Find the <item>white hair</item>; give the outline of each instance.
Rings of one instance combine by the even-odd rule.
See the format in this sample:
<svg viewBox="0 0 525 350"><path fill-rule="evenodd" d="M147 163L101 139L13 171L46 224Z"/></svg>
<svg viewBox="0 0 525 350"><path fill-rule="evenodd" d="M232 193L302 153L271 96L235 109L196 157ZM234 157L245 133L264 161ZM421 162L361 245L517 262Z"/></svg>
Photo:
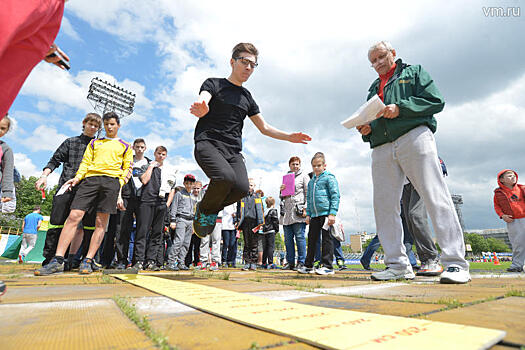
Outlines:
<svg viewBox="0 0 525 350"><path fill-rule="evenodd" d="M370 47L368 51L368 57L370 57L370 54L377 49L379 49L383 48L391 52L394 50L391 44L387 41L379 41Z"/></svg>

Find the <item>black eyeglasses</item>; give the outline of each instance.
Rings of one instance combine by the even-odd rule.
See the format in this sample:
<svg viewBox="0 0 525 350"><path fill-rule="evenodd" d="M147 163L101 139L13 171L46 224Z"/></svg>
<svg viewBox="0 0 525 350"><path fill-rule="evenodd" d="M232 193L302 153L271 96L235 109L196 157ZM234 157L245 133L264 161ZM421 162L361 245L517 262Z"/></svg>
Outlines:
<svg viewBox="0 0 525 350"><path fill-rule="evenodd" d="M252 69L256 68L258 65L258 63L256 62L254 62L247 58L243 57L237 57L233 59L236 60L240 60L241 63L246 67L249 65Z"/></svg>

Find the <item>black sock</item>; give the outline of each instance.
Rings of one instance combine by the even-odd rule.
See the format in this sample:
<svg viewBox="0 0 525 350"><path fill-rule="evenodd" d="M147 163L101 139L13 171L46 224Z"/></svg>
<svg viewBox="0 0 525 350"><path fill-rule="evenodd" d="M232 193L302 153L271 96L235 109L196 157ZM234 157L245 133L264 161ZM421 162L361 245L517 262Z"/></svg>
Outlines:
<svg viewBox="0 0 525 350"><path fill-rule="evenodd" d="M62 256L55 256L56 259L58 263L63 264L64 262L64 257Z"/></svg>

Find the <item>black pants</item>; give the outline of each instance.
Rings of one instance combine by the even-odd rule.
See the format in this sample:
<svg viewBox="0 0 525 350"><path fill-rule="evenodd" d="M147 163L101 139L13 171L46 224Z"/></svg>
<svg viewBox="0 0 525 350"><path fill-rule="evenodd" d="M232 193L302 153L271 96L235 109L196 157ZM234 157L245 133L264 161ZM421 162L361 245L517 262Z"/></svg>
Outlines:
<svg viewBox="0 0 525 350"><path fill-rule="evenodd" d="M210 180L207 190L199 206L200 209L203 214L216 214L225 207L238 201L248 193L249 187L248 178L243 156L239 153L228 155L221 151L211 143L207 141L200 141L196 143L194 152L195 158L200 167Z"/></svg>
<svg viewBox="0 0 525 350"><path fill-rule="evenodd" d="M157 262L157 256L162 237L162 230L164 226L164 221L167 210L167 207L165 203L159 204L141 203L138 212L138 225L135 238L134 247L134 263L141 262L152 261Z"/></svg>
<svg viewBox="0 0 525 350"><path fill-rule="evenodd" d="M223 247L222 250L222 263L230 263L235 265L236 256L237 250L237 245L236 230L222 230Z"/></svg>
<svg viewBox="0 0 525 350"><path fill-rule="evenodd" d="M243 256L245 263L250 264L256 264L258 259L258 233L254 233L252 229L257 226L257 220L249 218L245 218L242 223L240 228L243 233L244 243Z"/></svg>
<svg viewBox="0 0 525 350"><path fill-rule="evenodd" d="M201 238L194 234L192 234L190 243L185 259L185 266L189 266L193 263L192 262L196 265L200 260L200 250Z"/></svg>
<svg viewBox="0 0 525 350"><path fill-rule="evenodd" d="M259 234L259 239L261 240L262 244L263 257L262 258L262 264L269 264L267 265L273 264L273 258L275 242L275 232L270 232L272 233Z"/></svg>
<svg viewBox="0 0 525 350"><path fill-rule="evenodd" d="M321 229L324 223L327 216L318 216L320 217L311 218L309 227L308 240L308 245L307 254L305 262L305 266L312 269L315 255L316 248L316 244L319 239L320 234L321 236L321 262L323 266L327 268L332 269L333 256L333 246L332 239L330 235L329 231Z"/></svg>
<svg viewBox="0 0 525 350"><path fill-rule="evenodd" d="M115 254L115 240L116 236L120 230L120 224L121 216L123 212L118 210L116 214L111 214L109 219L107 231L106 231L103 242L101 245L99 252L100 257L99 261L101 265L105 267L109 267L113 261Z"/></svg>
<svg viewBox="0 0 525 350"><path fill-rule="evenodd" d="M120 230L116 231L115 241L115 245L118 264L119 263L126 265L128 264L128 256L130 241L131 232L133 228L134 217L137 219L137 228L138 226L138 209L141 201L137 198L123 198L124 204L126 210L121 213L120 220Z"/></svg>
<svg viewBox="0 0 525 350"><path fill-rule="evenodd" d="M60 235L65 222L70 212L70 207L76 192L77 187L75 187L70 191L66 191L63 195L53 197L53 202L50 217L50 227L47 232L43 250L43 255L45 259L41 265L46 265L55 255ZM84 241L88 241L87 246L89 246L90 239L95 227L95 223L96 215L95 208L92 208L83 216L82 223L84 227Z"/></svg>

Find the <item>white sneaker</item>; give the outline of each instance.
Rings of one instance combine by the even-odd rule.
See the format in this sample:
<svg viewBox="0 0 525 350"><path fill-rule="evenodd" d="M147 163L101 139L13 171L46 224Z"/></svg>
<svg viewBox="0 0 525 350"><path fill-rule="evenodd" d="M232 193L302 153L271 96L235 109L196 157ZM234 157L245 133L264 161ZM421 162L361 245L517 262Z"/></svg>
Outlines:
<svg viewBox="0 0 525 350"><path fill-rule="evenodd" d="M464 284L472 280L468 270L463 269L459 266L454 264L448 266L446 270L441 274L440 283L447 284Z"/></svg>
<svg viewBox="0 0 525 350"><path fill-rule="evenodd" d="M438 276L443 272L443 268L439 263L438 261L430 260L422 264L421 267L418 271L417 274L419 276Z"/></svg>
<svg viewBox="0 0 525 350"><path fill-rule="evenodd" d="M313 268L309 268L303 265L304 266L302 266L298 269L297 270L298 273L303 274L310 274L315 272Z"/></svg>
<svg viewBox="0 0 525 350"><path fill-rule="evenodd" d="M371 280L382 281L396 280L405 279L414 279L415 275L411 267L401 270L391 268L387 268L387 269L383 271L375 272L371 275Z"/></svg>
<svg viewBox="0 0 525 350"><path fill-rule="evenodd" d="M335 270L324 267L322 267L320 268L315 269L315 273L319 275L333 275Z"/></svg>

